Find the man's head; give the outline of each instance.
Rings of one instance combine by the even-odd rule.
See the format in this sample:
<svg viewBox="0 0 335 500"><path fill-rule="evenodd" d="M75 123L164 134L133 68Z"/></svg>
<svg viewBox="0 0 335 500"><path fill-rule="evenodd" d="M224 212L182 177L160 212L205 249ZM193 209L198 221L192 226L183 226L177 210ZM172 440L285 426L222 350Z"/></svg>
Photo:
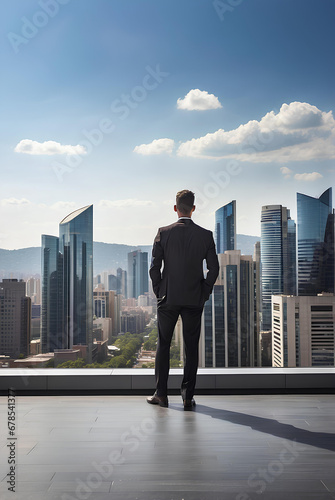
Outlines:
<svg viewBox="0 0 335 500"><path fill-rule="evenodd" d="M187 217L191 217L192 214L195 209L194 202L195 196L193 192L188 190L182 190L177 193L176 198L176 204L173 209L177 212L179 217L183 216Z"/></svg>

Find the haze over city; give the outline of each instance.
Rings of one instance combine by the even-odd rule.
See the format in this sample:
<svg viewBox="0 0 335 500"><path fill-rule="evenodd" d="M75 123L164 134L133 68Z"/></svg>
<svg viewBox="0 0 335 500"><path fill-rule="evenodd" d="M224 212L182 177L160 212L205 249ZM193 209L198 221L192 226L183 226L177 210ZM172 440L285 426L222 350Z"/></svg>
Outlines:
<svg viewBox="0 0 335 500"><path fill-rule="evenodd" d="M94 241L135 245L151 244L159 226L167 225L176 218L172 210L176 191L187 187L196 193L195 222L214 230L214 210L234 199L237 203L237 233L260 236L261 205L281 204L291 209L292 218L296 217L296 191L317 197L334 182L334 66L333 61L335 5L333 1L273 0L231 2L230 8L222 8L223 2L134 1L112 2L102 0L79 2L75 0L50 3L30 0L4 0L0 22L3 43L0 49L4 73L0 83L2 99L1 151L2 161L2 191L0 201L0 248L10 249L41 245L41 234L57 234L59 222L71 211L89 204L94 204Z"/></svg>

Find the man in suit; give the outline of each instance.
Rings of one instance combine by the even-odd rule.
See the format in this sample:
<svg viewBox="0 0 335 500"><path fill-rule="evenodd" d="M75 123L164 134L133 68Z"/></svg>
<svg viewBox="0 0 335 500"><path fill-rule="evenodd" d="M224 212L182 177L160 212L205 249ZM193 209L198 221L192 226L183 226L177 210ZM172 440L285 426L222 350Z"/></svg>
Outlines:
<svg viewBox="0 0 335 500"><path fill-rule="evenodd" d="M188 190L184 190L177 193L174 209L178 216L177 222L159 229L153 245L151 266L149 271L152 282L154 292L157 298L157 311L158 339L155 364L156 391L154 395L147 399L147 403L168 407L167 384L169 372L169 364L170 346L175 325L179 316L182 318L185 353L184 376L182 382L181 393L185 410L191 409L196 404L193 398L198 364L198 348L201 326L201 318L204 305L211 293L219 271L219 266L212 232L197 225L190 219L195 209L194 202L194 193ZM203 263L205 259L208 271L205 279L204 275Z"/></svg>

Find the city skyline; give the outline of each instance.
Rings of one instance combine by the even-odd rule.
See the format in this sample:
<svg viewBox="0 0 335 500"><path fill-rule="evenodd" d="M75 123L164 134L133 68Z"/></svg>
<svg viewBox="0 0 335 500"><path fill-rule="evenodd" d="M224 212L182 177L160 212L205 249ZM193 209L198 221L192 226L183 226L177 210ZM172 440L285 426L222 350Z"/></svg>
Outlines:
<svg viewBox="0 0 335 500"><path fill-rule="evenodd" d="M94 240L122 244L152 244L158 228L176 220L173 208L176 191L186 188L196 193L195 222L214 231L214 213L216 208L237 200L237 233L260 236L260 208L267 204L280 204L291 208L291 216L296 221L295 196L298 191L315 198L334 184L335 124L332 113L335 108L333 50L335 36L332 28L335 6L331 0L307 0L239 1L223 13L215 2L161 2L67 1L5 0L0 29L4 40L0 52L6 71L0 83L3 98L0 152L2 160L2 194L0 198L0 248L9 249L39 246L41 233L56 234L60 217L80 206L95 205Z"/></svg>

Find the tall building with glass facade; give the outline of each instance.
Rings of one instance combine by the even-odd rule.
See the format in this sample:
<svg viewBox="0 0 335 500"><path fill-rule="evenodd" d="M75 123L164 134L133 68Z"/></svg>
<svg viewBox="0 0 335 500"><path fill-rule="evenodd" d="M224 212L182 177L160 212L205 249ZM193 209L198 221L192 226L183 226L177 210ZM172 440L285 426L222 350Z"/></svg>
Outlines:
<svg viewBox="0 0 335 500"><path fill-rule="evenodd" d="M62 281L63 259L59 251L59 238L54 236L46 235L42 235L42 253L41 257L42 267L42 298L41 317L41 347L42 353L52 352L56 349L62 349L66 344L66 340L63 325Z"/></svg>
<svg viewBox="0 0 335 500"><path fill-rule="evenodd" d="M218 209L215 213L215 238L216 250L218 254L223 253L228 250L235 250L236 240L236 201L234 200L226 205L225 205Z"/></svg>
<svg viewBox="0 0 335 500"><path fill-rule="evenodd" d="M298 261L298 295L316 295L323 292L334 293L334 216L332 208L332 188L328 188L319 198L314 198L297 192L297 219Z"/></svg>
<svg viewBox="0 0 335 500"><path fill-rule="evenodd" d="M68 349L80 344L88 346L88 359L90 359L92 351L93 305L93 206L91 205L74 211L61 221L59 227L59 238L46 235L42 235L42 306L41 329L42 352L52 351L56 349Z"/></svg>
<svg viewBox="0 0 335 500"><path fill-rule="evenodd" d="M9 356L13 358L17 358L22 354L26 357L30 352L31 307L31 298L26 296L26 284L24 281L15 279L3 279L0 283L0 351L1 355Z"/></svg>
<svg viewBox="0 0 335 500"><path fill-rule="evenodd" d="M261 222L261 258L262 310L262 331L271 330L271 296L276 295L285 294L296 295L296 226L294 221L290 217L290 211L281 205L268 205L262 207Z"/></svg>
<svg viewBox="0 0 335 500"><path fill-rule="evenodd" d="M219 276L213 288L213 292L210 298L206 303L204 309L201 342L200 346L201 358L201 366L208 367L235 367L254 366L254 356L255 352L254 337L255 332L254 323L254 263L251 256L241 255L240 250L233 250L218 255L220 267Z"/></svg>
<svg viewBox="0 0 335 500"><path fill-rule="evenodd" d="M63 301L63 319L68 346L81 344L87 346L92 339L93 305L93 206L91 205L75 211L70 214L61 221L59 227L59 248L60 252L63 256L63 290L64 294Z"/></svg>
<svg viewBox="0 0 335 500"><path fill-rule="evenodd" d="M260 240L254 244L254 253L253 257L254 271L254 344L255 366L262 366L262 360L261 337L260 331L261 327L261 261L260 244Z"/></svg>
<svg viewBox="0 0 335 500"><path fill-rule="evenodd" d="M139 250L128 253L128 270L127 275L128 279L127 294L128 298L133 298L137 299L141 295L143 295L148 292L148 283L149 285L148 276L148 253Z"/></svg>
<svg viewBox="0 0 335 500"><path fill-rule="evenodd" d="M127 271L124 270L120 268L118 268L117 271L117 294L120 294L124 296L124 298L127 298Z"/></svg>

